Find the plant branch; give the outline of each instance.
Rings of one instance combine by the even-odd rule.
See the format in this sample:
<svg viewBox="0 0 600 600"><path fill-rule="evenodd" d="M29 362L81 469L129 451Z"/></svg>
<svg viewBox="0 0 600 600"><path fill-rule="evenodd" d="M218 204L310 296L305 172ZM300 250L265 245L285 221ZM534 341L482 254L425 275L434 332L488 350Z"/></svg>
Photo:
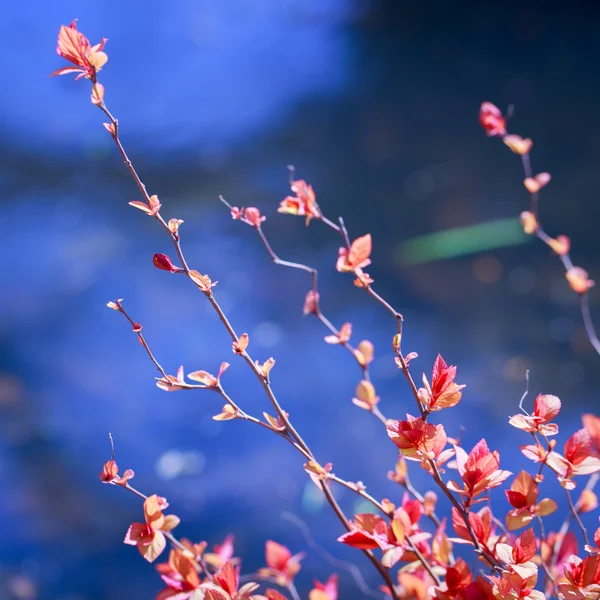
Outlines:
<svg viewBox="0 0 600 600"><path fill-rule="evenodd" d="M546 538L544 525L543 520L539 515L536 515L537 520L539 525L540 535L539 542L541 563L545 573L547 580L550 581L553 588L554 593L558 598L558 589L555 578L552 574L550 567L544 559L542 555L542 548Z"/></svg>
<svg viewBox="0 0 600 600"><path fill-rule="evenodd" d="M585 293L580 296L581 312L585 330L589 340L597 353L600 354L600 342L594 325L591 316L589 302L589 294Z"/></svg>
<svg viewBox="0 0 600 600"><path fill-rule="evenodd" d="M561 261L567 274L574 266L569 253L570 248L566 248L566 251L560 251L556 249L557 240L554 239L545 232L540 219L539 200L540 189L530 190L530 206L529 211L535 220L535 229L532 233L555 252ZM581 309L584 326L587 336L595 352L600 355L600 341L591 317L589 306L588 290L577 293L580 297ZM526 178L530 179L534 177L529 153L521 154L523 170Z"/></svg>
<svg viewBox="0 0 600 600"><path fill-rule="evenodd" d="M246 413L227 395L220 383L215 387L203 386L194 386L181 381L176 384L168 384L187 389L211 389L219 393L232 408L236 412L237 418L251 422L263 427L284 438L296 448L307 460L316 462L314 456L306 444L295 430L290 425L281 430L275 428ZM351 525L332 493L326 481L319 481L320 486L328 502L347 531L351 531ZM388 571L370 550L361 550L380 574L391 591L394 600L399 600L395 591ZM282 410L271 389L267 379L261 375L262 380L266 383L266 389L271 394L279 416L282 421L289 423L286 413ZM123 310L121 303L116 302L118 309L132 325L136 322ZM158 364L148 345L144 340L143 346L154 364ZM245 350L243 355L248 356L249 364L258 369ZM170 382L169 376L161 369L165 381ZM225 316L221 311L226 322L231 327ZM349 483L346 487L351 488ZM138 336L142 335L138 331Z"/></svg>
<svg viewBox="0 0 600 600"><path fill-rule="evenodd" d="M585 545L590 546L587 530L583 524L579 515L579 511L573 503L569 489L565 489L565 491L570 511L577 523L582 533Z"/></svg>

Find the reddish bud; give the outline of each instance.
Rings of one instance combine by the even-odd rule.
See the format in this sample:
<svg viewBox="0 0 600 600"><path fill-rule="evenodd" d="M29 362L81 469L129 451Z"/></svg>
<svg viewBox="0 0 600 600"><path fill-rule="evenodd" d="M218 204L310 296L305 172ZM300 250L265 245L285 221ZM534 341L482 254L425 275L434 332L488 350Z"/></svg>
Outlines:
<svg viewBox="0 0 600 600"><path fill-rule="evenodd" d="M172 272L176 272L180 270L173 264L171 260L167 255L163 254L155 253L153 257L153 262L154 266L160 269Z"/></svg>
<svg viewBox="0 0 600 600"><path fill-rule="evenodd" d="M503 116L499 108L490 102L483 102L480 108L479 118L479 122L485 131L486 135L490 136L505 135L506 133L506 120Z"/></svg>
<svg viewBox="0 0 600 600"><path fill-rule="evenodd" d="M589 289L595 285L595 282L589 279L588 272L582 268L574 266L567 271L565 275L571 288L578 294L585 294Z"/></svg>
<svg viewBox="0 0 600 600"><path fill-rule="evenodd" d="M240 208L236 206L232 206L230 210L231 215L233 220L238 220L242 219L244 210L242 206L242 208Z"/></svg>
<svg viewBox="0 0 600 600"><path fill-rule="evenodd" d="M539 226L537 219L533 213L529 211L523 211L520 216L520 221L523 227L525 233L529 235L534 234L537 230Z"/></svg>
<svg viewBox="0 0 600 600"><path fill-rule="evenodd" d="M324 338L326 343L331 344L343 344L347 343L350 339L352 332L352 323L344 323L337 334L328 335Z"/></svg>
<svg viewBox="0 0 600 600"><path fill-rule="evenodd" d="M531 149L532 145L532 140L528 138L523 138L517 135L511 135L505 135L503 139L504 143L508 146L510 150L517 154L522 155L528 154Z"/></svg>
<svg viewBox="0 0 600 600"><path fill-rule="evenodd" d="M371 382L366 380L361 380L356 388L355 397L351 400L355 405L366 410L372 411L379 402L379 398L376 394L375 388Z"/></svg>
<svg viewBox="0 0 600 600"><path fill-rule="evenodd" d="M319 294L316 290L311 290L306 294L303 310L303 315L305 316L309 314L317 314L319 309Z"/></svg>
<svg viewBox="0 0 600 600"><path fill-rule="evenodd" d="M550 173L545 172L537 174L533 177L529 177L524 180L524 184L526 188L531 194L536 194L551 181L551 177Z"/></svg>
<svg viewBox="0 0 600 600"><path fill-rule="evenodd" d="M91 99L92 104L99 106L102 104L104 96L104 86L99 83L95 83L92 88Z"/></svg>
<svg viewBox="0 0 600 600"><path fill-rule="evenodd" d="M571 242L569 238L565 235L558 235L555 239L551 238L547 241L548 244L556 254L560 256L564 256L568 254L570 250L571 246Z"/></svg>
<svg viewBox="0 0 600 600"><path fill-rule="evenodd" d="M244 218L246 222L254 227L259 227L261 223L265 221L267 217L261 216L259 209L255 207L247 207L244 212Z"/></svg>
<svg viewBox="0 0 600 600"><path fill-rule="evenodd" d="M111 459L104 464L103 469L99 476L100 480L104 483L109 483L113 481L118 475L118 467L114 459Z"/></svg>
<svg viewBox="0 0 600 600"><path fill-rule="evenodd" d="M121 303L124 299L119 299L115 301L111 301L106 304L107 307L113 310L119 311L119 313L122 309L121 308Z"/></svg>
<svg viewBox="0 0 600 600"><path fill-rule="evenodd" d="M173 218L169 220L168 225L169 229L173 236L176 240L180 238L179 237L178 231L180 226L184 221L180 219L177 219Z"/></svg>
<svg viewBox="0 0 600 600"><path fill-rule="evenodd" d="M243 354L248 346L249 342L249 337L247 333L243 333L239 338L238 341L234 341L232 345L233 352L236 354Z"/></svg>

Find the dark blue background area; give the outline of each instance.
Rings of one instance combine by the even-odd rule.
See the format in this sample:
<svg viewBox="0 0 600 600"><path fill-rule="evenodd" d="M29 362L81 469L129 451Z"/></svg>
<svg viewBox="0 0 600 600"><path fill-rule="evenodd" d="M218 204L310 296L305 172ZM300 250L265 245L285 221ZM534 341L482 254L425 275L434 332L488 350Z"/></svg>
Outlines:
<svg viewBox="0 0 600 600"><path fill-rule="evenodd" d="M203 297L185 280L152 267L153 252L173 253L162 229L126 204L140 197L89 99L88 82L46 76L64 63L55 54L57 29L75 18L93 44L106 36L109 61L101 73L109 107L121 121L123 141L149 190L161 197L164 217L181 217L183 247L191 266L219 281L215 294L238 331L248 331L254 358L276 357L273 388L317 456L347 479L364 481L373 495L400 501L400 490L385 478L397 452L377 421L350 403L360 374L348 353L325 344L322 325L301 313L309 276L272 265L252 229L232 221L216 196L238 205L257 205L266 216L265 231L279 255L320 268L322 309L335 324L354 323L353 340L370 339L377 350L372 372L384 414L395 419L415 411L408 387L392 362L393 319L334 268L339 240L322 225L275 213L287 191L287 164L315 186L321 209L332 219L343 214L352 237L372 232L375 288L406 316L404 349L419 353L412 372L429 374L437 352L458 367L458 382L468 384L460 406L439 416L451 436L464 429L464 445L469 448L483 436L501 452L503 468L531 468L517 447L530 439L506 424L524 390L524 370L531 369L531 393L554 393L563 399L559 445L579 426L581 413L596 411L600 360L585 338L578 307L556 258L535 239L419 264L407 264L404 242L433 232L514 218L528 206L519 161L497 140L487 140L476 122L481 100L517 107L509 129L534 139L533 169L552 172L553 180L542 196L541 213L548 232L573 238L573 260L600 279L597 227L600 147L597 12L589 3L488 2L484 3L361 1L244 0L104 3L34 0L0 6L0 250L3 258L0 307L0 597L69 600L152 598L161 582L134 549L120 544L128 525L143 518L138 500L122 491L100 484L96 475L110 455L107 431L115 438L119 466L135 469L138 489L166 496L181 519L180 535L217 544L230 531L249 572L262 565L265 539L277 539L298 552L307 548L299 530L280 516L287 510L304 519L322 546L359 566L372 586L380 584L361 554L335 543L341 528L306 478L300 457L281 440L245 423L212 421L222 402L210 393L163 393L154 386L155 371L124 320L104 304L122 296L167 371L216 370L223 359L233 364L223 379L228 393L252 415L271 410L258 384L231 351L230 339ZM334 569L310 551L298 583L305 596L313 576L323 580ZM547 481L541 489L565 507L561 489ZM338 493L346 511L364 510L349 493ZM345 573L341 583L342 598L360 597ZM499 517L507 510L502 492L492 496ZM424 492L430 484L416 468L414 483ZM591 293L592 312L599 319L597 293ZM550 517L547 528L559 527L560 517Z"/></svg>

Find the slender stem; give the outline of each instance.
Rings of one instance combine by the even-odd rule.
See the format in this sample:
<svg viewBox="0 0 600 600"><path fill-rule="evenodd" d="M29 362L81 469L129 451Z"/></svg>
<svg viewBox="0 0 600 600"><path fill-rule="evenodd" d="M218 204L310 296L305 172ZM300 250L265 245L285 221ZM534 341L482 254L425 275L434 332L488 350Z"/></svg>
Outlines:
<svg viewBox="0 0 600 600"><path fill-rule="evenodd" d="M364 288L370 296L371 296L389 312L395 318L397 323L398 333L402 334L402 327L403 315L395 309L394 309L392 305L376 292L370 284L366 284ZM320 220L335 231L339 233L341 236L347 249L350 250L351 244L349 236L342 217L339 217L339 226L322 216L321 216Z"/></svg>
<svg viewBox="0 0 600 600"><path fill-rule="evenodd" d="M147 353L149 357L163 377L167 382L169 381L168 377L164 369L159 363L152 352L143 335L140 330L137 330L137 325L121 305L120 301L116 301L117 309L129 322L137 336L139 341L144 348Z"/></svg>
<svg viewBox="0 0 600 600"><path fill-rule="evenodd" d="M287 589L288 589L293 600L300 600L300 596L293 582L291 580L287 585Z"/></svg>
<svg viewBox="0 0 600 600"><path fill-rule="evenodd" d="M308 460L314 460L314 457L289 436L285 429L278 429L263 421L262 421L255 417L248 414L239 407L228 395L224 390L220 382L216 389L225 400L234 410L238 419L248 421L264 428L278 435L286 440Z"/></svg>
<svg viewBox="0 0 600 600"><path fill-rule="evenodd" d="M381 422L384 427L387 427L387 423L388 419L384 416L376 404L371 410L371 413Z"/></svg>
<svg viewBox="0 0 600 600"><path fill-rule="evenodd" d="M354 492L369 502L386 516L388 517L393 516L393 510L391 511L385 508L382 504L369 494L362 488L351 482L342 479L335 475L332 474L327 478Z"/></svg>
<svg viewBox="0 0 600 600"><path fill-rule="evenodd" d="M600 342L590 314L588 292L580 294L581 309L584 327L589 340L596 353L600 355ZM553 249L553 243L556 241L544 231L540 218L539 209L539 191L530 192L530 206L529 210L533 215L537 224L536 228L534 233L540 240ZM530 156L528 153L521 155L521 159L524 173L526 178L533 178L533 173ZM568 252L557 254L567 272L574 267L573 263Z"/></svg>
<svg viewBox="0 0 600 600"><path fill-rule="evenodd" d="M435 481L448 497L464 519L466 527L478 553L485 557L492 566L497 568L498 564L494 557L481 545L475 534L469 521L467 512L448 489L441 478L438 468L434 461L430 461L434 474ZM263 243L273 262L277 264L286 264L295 268L301 268L314 274L313 288L316 292L316 270L306 266L281 260L274 251L259 224L256 228ZM401 368L410 386L416 401L422 418L426 421L428 413L420 401L417 388L401 350L398 347L397 354ZM369 294L387 310L396 319L399 338L401 340L403 325L403 315L397 311L368 284L365 288ZM340 234L347 248L351 247L350 239L342 217L339 221L339 226L322 216L320 220ZM320 319L336 334L337 331L324 317ZM385 419L381 413L372 413L385 425ZM385 513L385 509L376 501L373 502ZM222 199L228 207L232 207Z"/></svg>
<svg viewBox="0 0 600 600"><path fill-rule="evenodd" d="M150 198L145 186L138 175L119 138L119 125L118 121L110 112L103 101L99 106L100 110L108 117L113 128L113 132L111 134L120 153L137 186L145 199L148 202Z"/></svg>
<svg viewBox="0 0 600 600"><path fill-rule="evenodd" d="M554 592L555 596L558 596L558 588L554 577L549 566L543 558L541 550L546 538L544 525L543 520L539 515L536 515L537 520L539 525L540 534L539 541L540 551L540 555L541 563L545 573L546 579L550 581Z"/></svg>
<svg viewBox="0 0 600 600"><path fill-rule="evenodd" d="M318 274L317 270L306 265L281 259L275 252L259 224L255 228L273 263L283 266L303 270L311 274L313 282L313 291L318 292L317 288ZM357 493L370 502L389 517L388 511L376 500L371 496L351 483L336 476L330 476L329 478ZM389 311L398 320L398 333L402 334L402 315L398 312L386 301L369 286L366 291ZM424 557L413 543L409 536L407 536L407 543L433 579L439 585L439 580ZM320 217L322 221L341 234L348 248L351 246L347 231L341 218L339 227L324 217ZM317 307L314 314L335 336L339 337L339 332L322 313L317 300ZM368 366L361 363L353 347L347 342L341 344L351 352L360 367L365 380L370 381ZM415 396L417 395L417 389L408 370L406 361L399 351L400 360L406 375L412 386ZM375 405L371 410L372 414L386 427L387 419ZM229 209L233 208L220 196L221 200ZM424 410L419 402L421 413L425 417ZM439 527L439 520L435 517L434 521Z"/></svg>
<svg viewBox="0 0 600 600"><path fill-rule="evenodd" d="M529 413L523 409L523 404L529 392L529 378L530 374L529 370L526 370L525 375L526 383L525 390L520 400L519 405L519 409L523 412L528 415Z"/></svg>
<svg viewBox="0 0 600 600"><path fill-rule="evenodd" d="M418 394L418 390L410 372L407 364L405 359L400 350L398 350L397 355L400 363L401 369L404 375L408 382L416 402L422 419L426 421L428 414L421 401Z"/></svg>
<svg viewBox="0 0 600 600"><path fill-rule="evenodd" d="M594 325L591 316L589 302L589 293L585 293L580 295L581 310L584 326L589 340L597 353L600 354L600 342Z"/></svg>
<svg viewBox="0 0 600 600"><path fill-rule="evenodd" d="M578 513L580 509L582 496L581 495L575 506L575 511L570 511L566 516L555 539L552 549L552 557L550 567L552 572L556 566L560 552L565 540L566 535L574 516L574 512ZM594 473L588 480L584 490L593 490L600 479L600 473Z"/></svg>
<svg viewBox="0 0 600 600"><path fill-rule="evenodd" d="M574 505L572 501L571 495L569 490L565 489L565 491L569 507L573 516L577 523L582 533L585 545L588 546L590 545L589 538L587 532L587 530L583 524L579 515L579 511Z"/></svg>
<svg viewBox="0 0 600 600"><path fill-rule="evenodd" d="M245 350L242 355L253 370L259 374L261 382L279 417L285 425L285 429L279 430L245 413L225 392L219 382L218 387L210 388L203 386L197 386L206 389L212 389L218 392L234 410L240 419L249 421L265 428L284 438L290 443L309 461L315 461L314 456L304 441L290 423L286 413L282 410L273 393L267 378L263 377L259 370ZM335 499L326 481L321 481L320 486L328 502L341 522L347 530L351 531L351 526L343 511ZM377 570L391 591L393 599L399 600L388 571L370 550L361 550ZM222 310L212 295L207 295L212 302L226 327L236 341L239 339ZM146 342L144 346L154 364L158 364ZM120 310L130 322L134 323L132 319L125 313L119 303ZM165 372L164 377L166 381L170 381Z"/></svg>
<svg viewBox="0 0 600 600"><path fill-rule="evenodd" d="M318 270L305 264L284 260L274 251L260 224L256 226L249 223L257 232L271 260L274 264L304 271L311 274L312 282L312 291L316 294L314 312L312 312L335 337L340 337L340 332L327 318L323 313L319 305L318 286ZM368 365L361 362L356 349L347 341L339 344L351 353L361 371L363 379L371 381ZM386 419L376 405L370 411L382 424L386 425ZM231 210L234 208L221 196L218 198ZM323 217L324 220L336 229L336 231L342 231L337 226Z"/></svg>

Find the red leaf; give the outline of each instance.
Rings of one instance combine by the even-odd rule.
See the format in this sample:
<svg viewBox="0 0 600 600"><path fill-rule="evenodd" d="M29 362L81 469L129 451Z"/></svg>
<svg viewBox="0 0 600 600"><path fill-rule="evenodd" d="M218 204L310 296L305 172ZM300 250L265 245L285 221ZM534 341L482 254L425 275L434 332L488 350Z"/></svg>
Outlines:
<svg viewBox="0 0 600 600"><path fill-rule="evenodd" d="M268 567L278 571L285 572L289 561L292 555L288 548L269 539L266 543L266 548L265 552L266 556L266 563Z"/></svg>
<svg viewBox="0 0 600 600"><path fill-rule="evenodd" d="M582 420L584 426L588 431L592 440L592 446L596 454L600 454L600 418L592 414L583 414Z"/></svg>
<svg viewBox="0 0 600 600"><path fill-rule="evenodd" d="M379 544L375 541L373 537L360 530L354 530L341 535L338 539L338 541L345 544L358 549L366 550L378 548Z"/></svg>
<svg viewBox="0 0 600 600"><path fill-rule="evenodd" d="M164 524L164 517L161 508L161 504L158 496L155 494L148 497L144 502L144 512L147 525L154 531L160 530Z"/></svg>
<svg viewBox="0 0 600 600"><path fill-rule="evenodd" d="M482 543L486 544L491 533L491 512L488 507L485 507L478 512L469 512L468 517L469 522L477 540ZM472 541L464 520L456 508L452 507L452 524L457 536L471 543Z"/></svg>
<svg viewBox="0 0 600 600"><path fill-rule="evenodd" d="M371 234L365 234L367 235L357 238L351 245L351 246L348 258L348 262L353 266L362 268L368 264L372 249L372 239Z"/></svg>
<svg viewBox="0 0 600 600"><path fill-rule="evenodd" d="M576 465L580 464L586 458L591 455L591 446L592 442L591 437L587 429L583 428L574 433L566 442L564 448L564 456L571 464Z"/></svg>
<svg viewBox="0 0 600 600"><path fill-rule="evenodd" d="M216 587L208 587L208 586L203 589L204 595L202 596L199 595L198 598L202 597L205 600L230 600L230 596L222 590ZM180 599L182 600L189 598L187 595L183 597ZM179 598L175 598L174 600L179 600ZM193 598L195 599L195 595Z"/></svg>
<svg viewBox="0 0 600 600"><path fill-rule="evenodd" d="M536 539L535 534L532 528L530 528L522 533L516 540L512 551L514 562L517 564L521 564L532 559L536 552Z"/></svg>
<svg viewBox="0 0 600 600"><path fill-rule="evenodd" d="M150 527L145 523L133 523L127 531L124 541L125 544L132 545L147 545L152 541L153 533Z"/></svg>
<svg viewBox="0 0 600 600"><path fill-rule="evenodd" d="M466 588L472 581L472 576L466 563L463 559L460 558L456 560L453 566L447 569L445 582L448 588L448 592L452 594L457 594Z"/></svg>
<svg viewBox="0 0 600 600"><path fill-rule="evenodd" d="M244 212L244 218L247 223L256 228L260 227L260 224L266 220L266 217L261 216L259 209L255 207L247 207Z"/></svg>
<svg viewBox="0 0 600 600"><path fill-rule="evenodd" d="M278 591L274 589L267 589L266 592L266 596L267 600L287 600L287 598L282 594Z"/></svg>
<svg viewBox="0 0 600 600"><path fill-rule="evenodd" d="M378 515L368 513L356 514L354 523L351 522L352 530L339 537L338 541L359 549L371 549L388 545L388 539L389 535L387 523Z"/></svg>
<svg viewBox="0 0 600 600"><path fill-rule="evenodd" d="M312 218L321 218L321 213L317 204L314 189L303 180L291 181L291 190L297 196L287 196L280 204L277 212L301 216L306 216L306 224L307 226Z"/></svg>
<svg viewBox="0 0 600 600"><path fill-rule="evenodd" d="M155 532L152 540L149 545L138 545L138 549L141 555L149 562L154 562L162 553L166 546L166 537L159 531Z"/></svg>
<svg viewBox="0 0 600 600"><path fill-rule="evenodd" d="M341 272L350 272L365 268L371 263L370 256L372 248L372 239L370 234L357 238L351 245L350 249L346 248L340 248L338 258L336 265L336 269Z"/></svg>
<svg viewBox="0 0 600 600"><path fill-rule="evenodd" d="M108 58L103 51L106 40L105 38L98 44L92 47L88 39L81 33L77 29L75 20L68 26L61 26L58 37L57 48L57 54L75 66L59 69L50 75L59 75L77 71L79 74L77 78L84 77L94 80L96 74L106 62Z"/></svg>
<svg viewBox="0 0 600 600"><path fill-rule="evenodd" d="M74 21L68 26L61 26L58 37L57 48L57 54L71 63L80 67L87 68L88 64L86 56L91 47L89 40L81 33L77 30L76 21Z"/></svg>
<svg viewBox="0 0 600 600"><path fill-rule="evenodd" d="M553 395L541 394L536 397L534 404L534 415L539 418L545 423L554 419L558 414L561 408L561 402L559 398Z"/></svg>
<svg viewBox="0 0 600 600"><path fill-rule="evenodd" d="M304 304L303 309L303 315L305 316L309 314L318 314L319 306L319 293L314 290L310 290L306 295Z"/></svg>
<svg viewBox="0 0 600 600"><path fill-rule="evenodd" d="M111 459L104 464L103 471L99 474L100 480L104 483L108 483L114 480L118 475L118 467L115 460Z"/></svg>
<svg viewBox="0 0 600 600"><path fill-rule="evenodd" d="M315 580L314 585L316 590L320 590L325 592L329 598L329 600L338 600L338 574L332 574L324 584L320 582Z"/></svg>
<svg viewBox="0 0 600 600"><path fill-rule="evenodd" d="M432 381L430 390L424 375L424 384L426 387L421 393L428 409L436 411L445 408L449 408L455 406L460 400L462 396L461 390L466 386L453 383L456 376L456 367L447 365L442 356L438 354L433 366L432 377Z"/></svg>
<svg viewBox="0 0 600 600"><path fill-rule="evenodd" d="M215 553L219 555L220 559L225 562L229 561L233 557L234 553L234 537L232 534L228 534L220 545L215 545L214 548Z"/></svg>
<svg viewBox="0 0 600 600"><path fill-rule="evenodd" d="M227 562L215 576L215 579L219 584L229 595L234 596L239 584L239 568L234 567L231 562Z"/></svg>

